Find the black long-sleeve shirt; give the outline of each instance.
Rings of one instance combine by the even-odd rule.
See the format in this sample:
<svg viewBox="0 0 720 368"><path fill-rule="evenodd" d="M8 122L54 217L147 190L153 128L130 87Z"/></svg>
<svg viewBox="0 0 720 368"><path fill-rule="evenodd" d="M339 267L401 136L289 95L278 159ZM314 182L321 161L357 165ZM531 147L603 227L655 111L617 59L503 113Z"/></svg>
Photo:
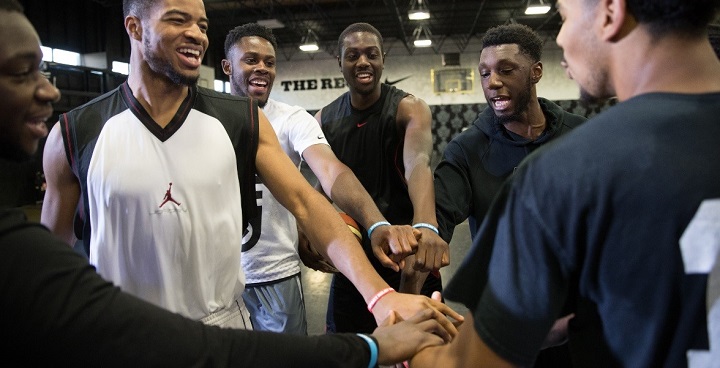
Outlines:
<svg viewBox="0 0 720 368"><path fill-rule="evenodd" d="M443 152L443 158L434 171L434 180L437 218L440 235L445 241L450 242L455 226L469 218L471 235L475 235L503 182L508 178L523 159L540 146L565 134L585 121L584 117L566 112L558 105L544 98L537 98L545 117L547 126L545 131L537 140L529 140L507 130L497 121L494 111L489 107L482 111L468 129L452 139Z"/></svg>
<svg viewBox="0 0 720 368"><path fill-rule="evenodd" d="M367 367L370 353L368 346L360 337L352 334L342 334L304 337L263 332L225 329L204 325L169 312L123 292L117 287L101 278L87 261L49 233L42 225L27 222L23 213L16 210L0 210L0 340L0 362L4 365L36 366L41 364L55 366L149 367L234 366L275 367Z"/></svg>

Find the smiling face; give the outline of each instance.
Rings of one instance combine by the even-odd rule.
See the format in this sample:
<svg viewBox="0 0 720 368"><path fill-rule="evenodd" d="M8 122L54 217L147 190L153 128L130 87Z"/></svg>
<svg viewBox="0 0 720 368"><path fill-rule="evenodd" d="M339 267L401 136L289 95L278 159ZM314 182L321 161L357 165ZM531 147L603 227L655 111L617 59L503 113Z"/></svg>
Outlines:
<svg viewBox="0 0 720 368"><path fill-rule="evenodd" d="M159 0L148 15L142 15L142 35L143 55L151 72L166 77L176 84L194 84L199 77L201 62L209 43L207 35L208 21L202 0Z"/></svg>
<svg viewBox="0 0 720 368"><path fill-rule="evenodd" d="M258 100L259 106L263 107L267 102L276 76L276 60L275 51L270 41L258 36L244 36L229 50L228 59L222 62L223 71L230 79L232 94L251 97Z"/></svg>
<svg viewBox="0 0 720 368"><path fill-rule="evenodd" d="M482 50L478 68L481 79L481 83L486 100L502 123L518 119L527 109L532 100L534 84L542 77L542 65L538 62L534 62L526 55L521 53L518 44L502 44L500 45L487 47Z"/></svg>
<svg viewBox="0 0 720 368"><path fill-rule="evenodd" d="M375 34L368 32L354 32L348 34L343 41L340 58L339 56L341 70L351 92L361 95L369 95L375 93L379 95L382 72L384 68L384 56L382 53L380 41Z"/></svg>
<svg viewBox="0 0 720 368"><path fill-rule="evenodd" d="M0 34L13 36L0 38L0 100L0 157L16 160L27 158L36 152L39 140L47 135L47 127L45 122L53 113L51 103L59 99L60 93L47 79L40 70L42 55L38 35L26 17L20 13L0 10Z"/></svg>

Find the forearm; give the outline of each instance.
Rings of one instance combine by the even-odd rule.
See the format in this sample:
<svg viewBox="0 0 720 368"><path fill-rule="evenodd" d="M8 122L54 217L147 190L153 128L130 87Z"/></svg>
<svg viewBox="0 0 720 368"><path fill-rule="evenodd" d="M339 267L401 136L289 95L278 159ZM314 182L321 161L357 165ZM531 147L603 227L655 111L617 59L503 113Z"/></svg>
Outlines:
<svg viewBox="0 0 720 368"><path fill-rule="evenodd" d="M418 155L410 163L406 164L406 178L408 186L408 193L414 209L413 218L413 223L417 223L421 222L431 224L435 226L437 225L435 210L435 200L432 173L429 164L429 156L423 153Z"/></svg>
<svg viewBox="0 0 720 368"><path fill-rule="evenodd" d="M402 270L399 292L414 294L420 294L423 285L429 273L420 271L414 269L413 265L415 262L415 256L413 255L406 258L405 266Z"/></svg>
<svg viewBox="0 0 720 368"><path fill-rule="evenodd" d="M367 301L377 292L388 287L387 283L379 276L369 261L365 253L352 233L348 231L347 226L330 203L322 198L319 193L313 191L313 195L302 196L301 200L306 211L293 212L299 225L307 236L311 244L315 244L318 251L325 257L330 260L335 267L348 278ZM301 213L313 214L312 218Z"/></svg>
<svg viewBox="0 0 720 368"><path fill-rule="evenodd" d="M420 154L414 165L408 168L412 170L408 176L408 192L414 208L413 219L413 226L420 230L420 237L418 249L413 262L407 262L417 270L427 272L439 269L450 263L449 244L440 237L437 227L435 208L434 190L431 171L429 165L429 156Z"/></svg>
<svg viewBox="0 0 720 368"><path fill-rule="evenodd" d="M466 172L466 168L452 161L452 158L444 157L435 169L434 174L434 186L436 210L436 214L438 225L438 229L442 238L447 242L451 240L456 226L464 221L469 217L473 202L472 189ZM445 154L452 146L448 145Z"/></svg>
<svg viewBox="0 0 720 368"><path fill-rule="evenodd" d="M26 365L45 363L51 355L55 364L62 366L83 366L90 365L113 366L235 366L239 365L297 367L309 366L326 367L367 367L370 355L367 343L355 335L326 335L314 337L305 337L210 327L157 307L125 293L100 277L84 258L62 245L47 232L34 225L0 238L3 248L1 274L5 280L23 280L4 284L2 292L13 297L2 323L6 328L0 333ZM278 353L277 346L283 346L283 353ZM6 361L13 361L13 356L6 357Z"/></svg>
<svg viewBox="0 0 720 368"><path fill-rule="evenodd" d="M385 221L385 217L381 213L372 199L360 182L352 172L348 170L339 174L335 180L331 190L331 197L335 204L354 219L367 230L371 225L380 221Z"/></svg>
<svg viewBox="0 0 720 368"><path fill-rule="evenodd" d="M422 350L411 359L410 366L415 368L430 367L482 367L505 368L512 368L516 366L497 355L494 351L490 349L478 335L475 330L475 326L472 314L465 314L465 322L458 329L458 335L448 344L427 348Z"/></svg>
<svg viewBox="0 0 720 368"><path fill-rule="evenodd" d="M324 191L338 207L349 215L366 229L376 222L386 220L366 190L351 170L337 158L329 146L318 144L307 148L303 153L304 158L321 185Z"/></svg>
<svg viewBox="0 0 720 368"><path fill-rule="evenodd" d="M354 334L339 334L312 336L299 336L253 331L250 346L241 346L240 348L245 356L243 360L234 362L234 364L263 367L368 367L370 356L370 350L368 344L360 337ZM278 347L282 347L282 352L278 352Z"/></svg>

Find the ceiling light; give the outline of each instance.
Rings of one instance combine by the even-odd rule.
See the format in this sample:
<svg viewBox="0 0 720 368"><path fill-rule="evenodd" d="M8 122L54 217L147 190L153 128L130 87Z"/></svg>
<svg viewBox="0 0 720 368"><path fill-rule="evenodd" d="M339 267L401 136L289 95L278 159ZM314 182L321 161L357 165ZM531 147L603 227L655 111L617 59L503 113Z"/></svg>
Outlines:
<svg viewBox="0 0 720 368"><path fill-rule="evenodd" d="M272 18L274 19L270 19L258 20L257 22L258 24L266 27L272 29L277 29L284 28L285 26L282 22L277 19Z"/></svg>
<svg viewBox="0 0 720 368"><path fill-rule="evenodd" d="M550 5L546 4L543 0L529 0L528 5L525 11L525 15L532 15L545 14L549 12L551 8Z"/></svg>
<svg viewBox="0 0 720 368"><path fill-rule="evenodd" d="M414 46L419 48L426 47L430 47L432 44L431 35L429 29L425 26L419 26L415 28L413 33L414 39L414 43L413 41Z"/></svg>
<svg viewBox="0 0 720 368"><path fill-rule="evenodd" d="M408 13L408 18L411 20L424 20L430 18L430 13L426 6L423 4L423 0L411 0L411 5L410 9Z"/></svg>
<svg viewBox="0 0 720 368"><path fill-rule="evenodd" d="M319 46L315 43L310 43L306 44L303 44L299 46L300 50L304 51L305 52L314 52L319 50Z"/></svg>
<svg viewBox="0 0 720 368"><path fill-rule="evenodd" d="M301 42L301 45L298 47L304 52L314 52L319 50L318 42L317 37L314 32L310 29L308 29L308 32Z"/></svg>

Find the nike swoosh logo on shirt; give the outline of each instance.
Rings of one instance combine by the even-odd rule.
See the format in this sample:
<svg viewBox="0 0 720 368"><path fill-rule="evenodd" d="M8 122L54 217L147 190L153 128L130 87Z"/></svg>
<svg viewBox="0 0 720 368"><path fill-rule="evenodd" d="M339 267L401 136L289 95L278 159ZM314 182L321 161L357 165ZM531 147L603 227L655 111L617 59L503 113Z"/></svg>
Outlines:
<svg viewBox="0 0 720 368"><path fill-rule="evenodd" d="M322 139L325 137L321 135L319 135L318 134L317 139Z"/></svg>
<svg viewBox="0 0 720 368"><path fill-rule="evenodd" d="M357 123L357 127L359 128L367 124L367 121L366 121L362 123Z"/></svg>

